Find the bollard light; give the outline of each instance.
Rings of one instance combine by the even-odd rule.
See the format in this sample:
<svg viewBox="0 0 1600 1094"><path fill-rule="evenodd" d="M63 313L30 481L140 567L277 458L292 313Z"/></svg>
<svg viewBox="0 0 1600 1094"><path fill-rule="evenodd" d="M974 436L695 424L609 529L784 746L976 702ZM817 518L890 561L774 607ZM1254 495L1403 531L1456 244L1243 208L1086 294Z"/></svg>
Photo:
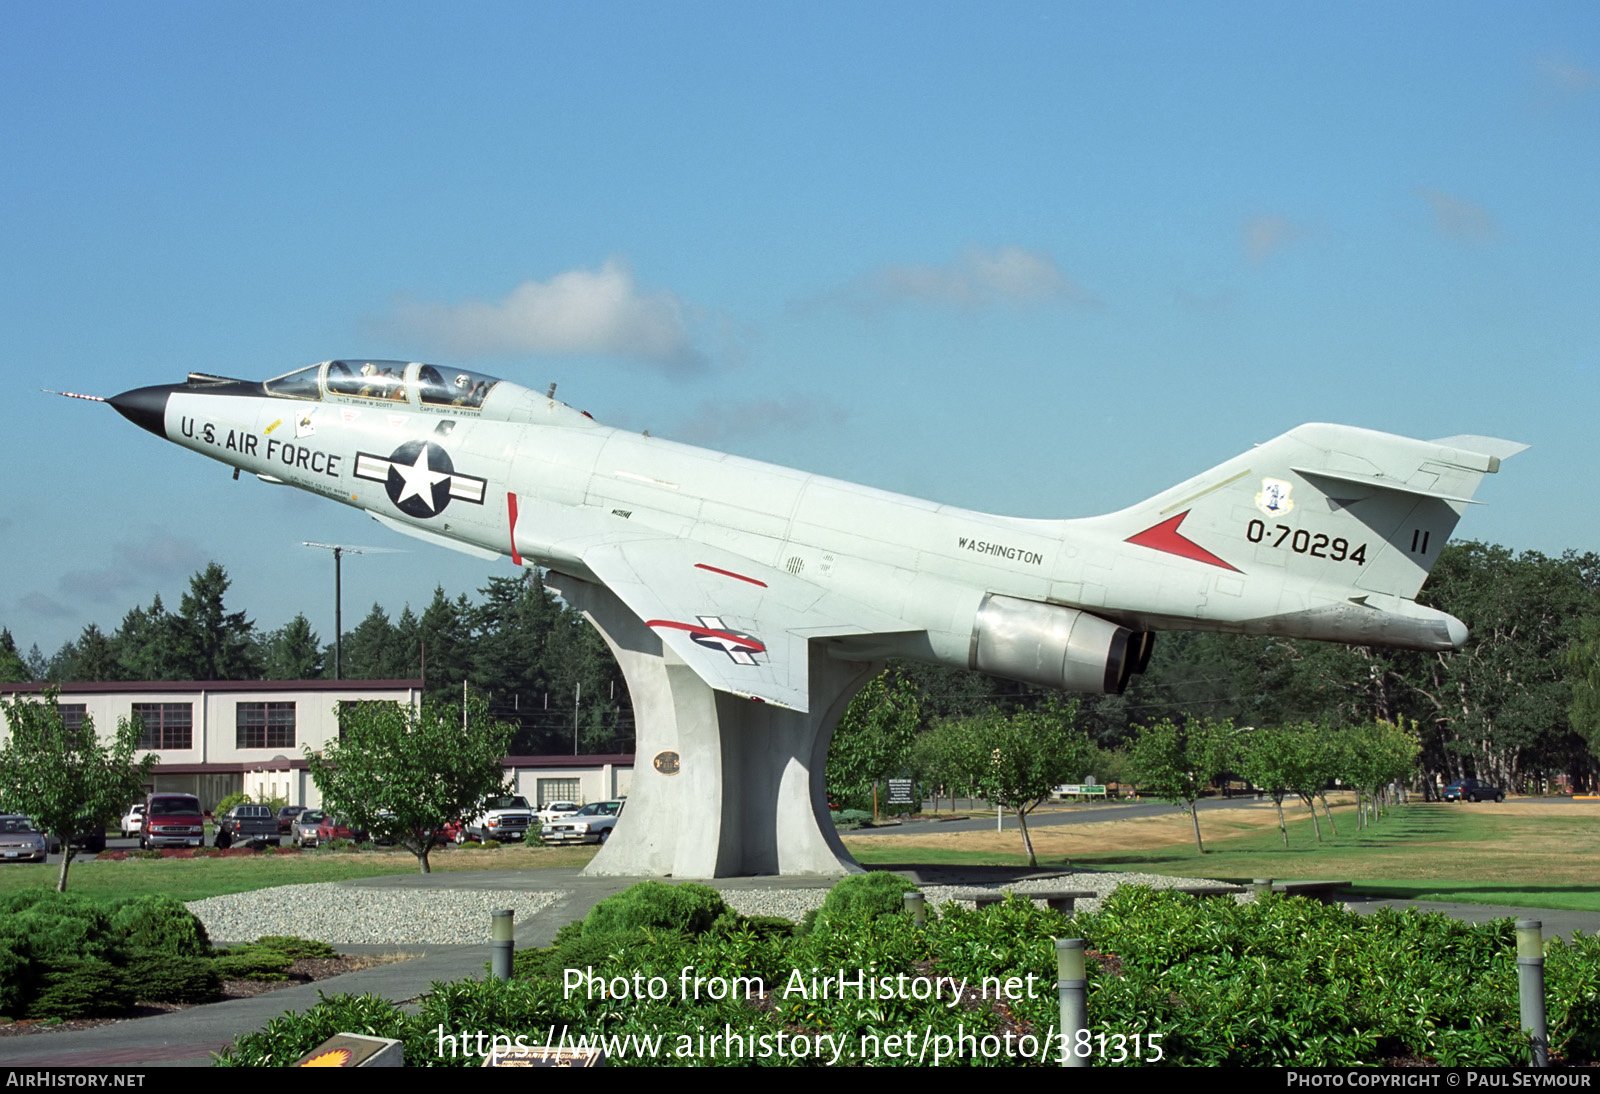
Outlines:
<svg viewBox="0 0 1600 1094"><path fill-rule="evenodd" d="M1531 1064L1536 1067L1548 1067L1548 1034L1545 1009L1543 942L1542 937L1542 920L1518 919L1515 924L1520 1015L1522 1028L1529 1033L1531 1042Z"/></svg>
<svg viewBox="0 0 1600 1094"><path fill-rule="evenodd" d="M920 891L911 891L903 894L903 900L906 910L911 914L914 924L919 927L926 925L926 902L924 894Z"/></svg>
<svg viewBox="0 0 1600 1094"><path fill-rule="evenodd" d="M510 908L491 912L491 976L495 979L506 981L511 978L513 965L514 941L514 912Z"/></svg>
<svg viewBox="0 0 1600 1094"><path fill-rule="evenodd" d="M1088 1053L1079 1054L1080 1044L1086 1045L1087 1032L1086 981L1086 960L1084 939L1079 938L1056 940L1058 967L1058 994L1060 1025L1062 1040L1062 1067L1087 1067L1091 1063Z"/></svg>
<svg viewBox="0 0 1600 1094"><path fill-rule="evenodd" d="M1085 980L1086 974L1085 942L1081 939L1056 939L1058 965L1058 979L1064 981Z"/></svg>

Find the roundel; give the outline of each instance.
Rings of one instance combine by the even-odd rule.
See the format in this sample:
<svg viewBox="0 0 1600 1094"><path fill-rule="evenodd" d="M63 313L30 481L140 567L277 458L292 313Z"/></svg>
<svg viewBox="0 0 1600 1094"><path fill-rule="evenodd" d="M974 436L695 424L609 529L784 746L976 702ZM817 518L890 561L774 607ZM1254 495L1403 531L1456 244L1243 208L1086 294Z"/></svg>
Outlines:
<svg viewBox="0 0 1600 1094"><path fill-rule="evenodd" d="M443 448L430 442L413 440L402 444L391 453L385 485L390 500L405 514L415 517L429 517L443 510L450 501L454 467L448 454Z"/></svg>

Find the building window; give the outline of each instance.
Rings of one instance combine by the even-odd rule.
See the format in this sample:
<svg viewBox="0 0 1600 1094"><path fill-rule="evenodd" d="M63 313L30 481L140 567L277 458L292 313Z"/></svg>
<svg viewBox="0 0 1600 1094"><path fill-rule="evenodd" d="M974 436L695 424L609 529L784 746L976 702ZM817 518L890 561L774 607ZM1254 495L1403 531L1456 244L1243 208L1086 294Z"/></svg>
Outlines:
<svg viewBox="0 0 1600 1094"><path fill-rule="evenodd" d="M70 739L81 745L80 735L83 725L87 718L87 704L58 703L57 708L61 716L63 728Z"/></svg>
<svg viewBox="0 0 1600 1094"><path fill-rule="evenodd" d="M581 780L577 778L538 778L537 783L538 806L542 808L558 801L566 801L581 802Z"/></svg>
<svg viewBox="0 0 1600 1094"><path fill-rule="evenodd" d="M136 703L131 705L133 717L141 722L142 728L139 747L148 750L192 749L192 703Z"/></svg>
<svg viewBox="0 0 1600 1094"><path fill-rule="evenodd" d="M295 716L295 704L291 702L265 703L241 703L236 706L236 747L241 748L294 748L296 735Z"/></svg>

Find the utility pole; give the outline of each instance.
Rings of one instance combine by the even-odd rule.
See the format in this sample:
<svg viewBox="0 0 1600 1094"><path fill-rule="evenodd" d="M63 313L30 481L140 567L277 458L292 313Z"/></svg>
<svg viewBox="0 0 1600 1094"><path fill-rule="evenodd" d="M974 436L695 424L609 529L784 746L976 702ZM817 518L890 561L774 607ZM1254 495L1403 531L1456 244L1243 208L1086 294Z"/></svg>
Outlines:
<svg viewBox="0 0 1600 1094"><path fill-rule="evenodd" d="M327 544L307 541L303 541L303 546L332 550L335 564L335 680L342 680L342 620L341 561L343 554L396 553L390 549Z"/></svg>

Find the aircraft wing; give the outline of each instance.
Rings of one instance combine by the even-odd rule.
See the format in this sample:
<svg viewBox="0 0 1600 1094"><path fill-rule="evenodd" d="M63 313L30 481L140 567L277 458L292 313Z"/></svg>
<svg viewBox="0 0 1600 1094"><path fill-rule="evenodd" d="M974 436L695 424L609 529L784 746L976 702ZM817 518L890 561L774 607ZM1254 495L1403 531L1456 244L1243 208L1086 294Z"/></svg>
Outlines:
<svg viewBox="0 0 1600 1094"><path fill-rule="evenodd" d="M685 539L665 537L604 543L584 550L581 557L592 573L641 618L656 635L713 688L795 710L807 711L810 693L808 659L810 639L837 636L904 632L917 629L900 619L786 573L717 548Z"/></svg>

